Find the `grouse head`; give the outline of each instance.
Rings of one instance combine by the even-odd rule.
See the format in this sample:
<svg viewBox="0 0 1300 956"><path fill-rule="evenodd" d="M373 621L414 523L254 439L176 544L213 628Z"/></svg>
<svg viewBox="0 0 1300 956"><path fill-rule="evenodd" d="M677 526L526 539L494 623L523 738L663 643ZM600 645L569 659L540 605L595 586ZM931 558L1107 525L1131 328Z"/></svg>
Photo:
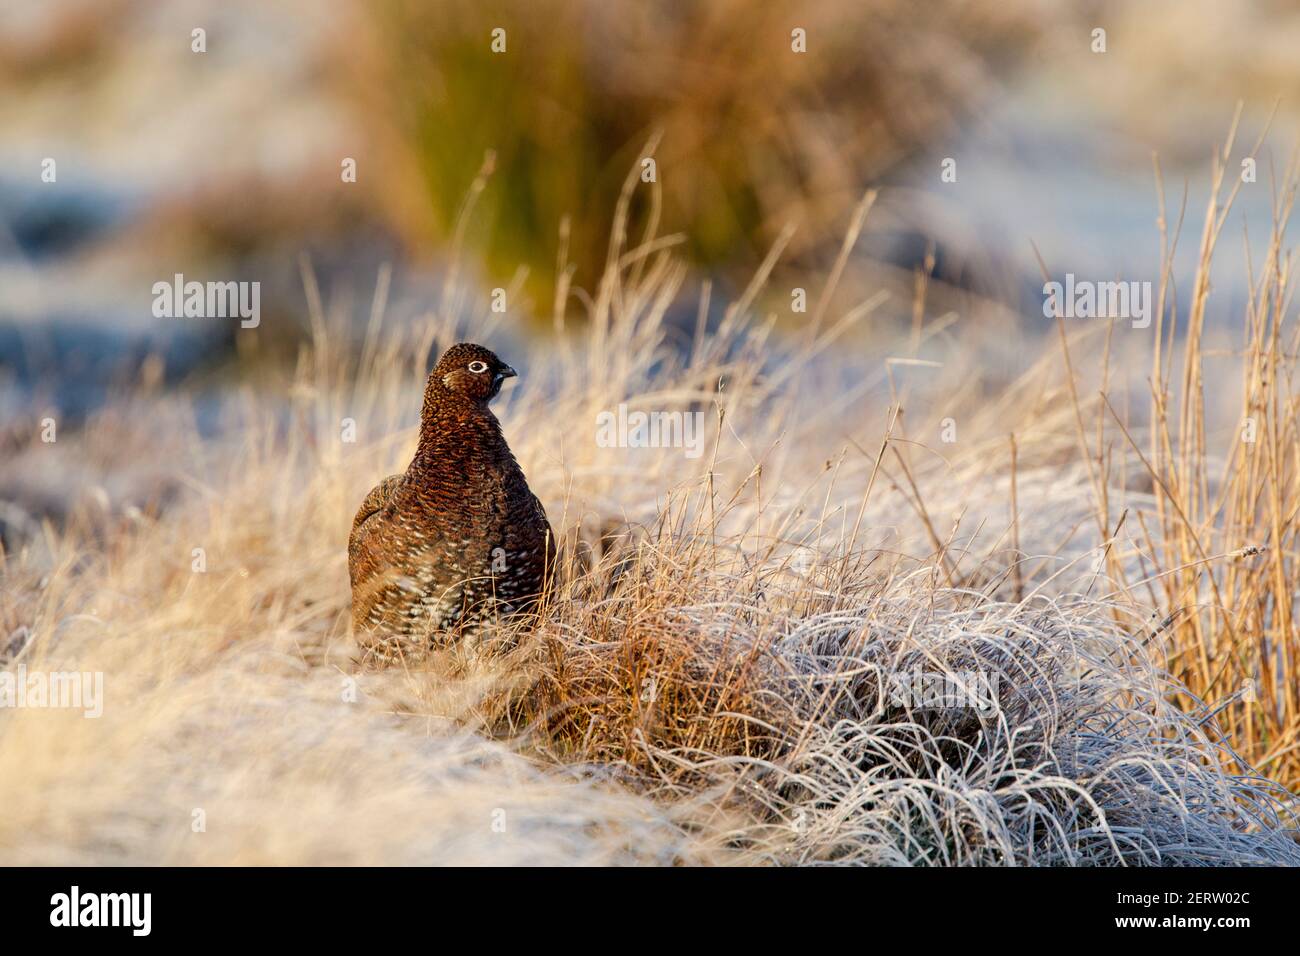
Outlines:
<svg viewBox="0 0 1300 956"><path fill-rule="evenodd" d="M504 380L517 375L514 369L500 360L492 351L480 345L469 343L460 343L450 347L442 356L431 374L431 380L440 383L447 391L475 402L485 404L497 395Z"/></svg>

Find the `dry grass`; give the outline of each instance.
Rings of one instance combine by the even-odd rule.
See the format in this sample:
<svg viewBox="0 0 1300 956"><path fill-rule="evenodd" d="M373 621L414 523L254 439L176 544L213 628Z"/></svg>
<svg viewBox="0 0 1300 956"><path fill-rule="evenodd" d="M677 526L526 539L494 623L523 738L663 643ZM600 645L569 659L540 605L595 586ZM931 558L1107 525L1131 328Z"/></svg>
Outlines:
<svg viewBox="0 0 1300 956"><path fill-rule="evenodd" d="M363 354L350 354L306 271L314 340L290 380L229 402L223 435L204 439L167 398L128 397L84 432L22 453L51 473L72 469L92 446L109 474L115 447L159 463L172 479L167 508L119 509L108 493L77 504L64 528L43 527L4 559L0 611L8 666L104 671L107 701L97 721L49 709L0 713L0 858L7 862L323 863L420 862L1019 864L1298 864L1293 795L1237 757L1269 703L1216 713L1221 696L1185 689L1165 673L1165 653L1255 624L1294 640L1294 618L1261 617L1258 599L1161 628L1166 602L1105 580L1188 542L1208 512L1168 517L1195 472L1182 469L1141 557L1087 532L1099 488L1109 510L1145 504L1073 447L1076 424L1102 406L1071 396L1051 355L1000 395L978 402L970 384L949 389L943 404L961 409L961 440L938 454L921 446L934 427L874 398L895 384L841 345L871 305L823 314L803 338L781 339L749 313L761 274L716 330L675 331L664 319L686 276L663 247L614 245L584 331L559 330L552 349L512 361L525 375L497 412L563 543L563 582L533 633L499 633L474 646L454 642L404 666L368 672L353 665L344 548L349 520L365 489L408 459L429 345L494 337L490 318L468 317L456 289L414 335L383 328L383 276ZM1258 510L1232 510L1229 533L1244 540L1298 499L1283 453L1294 454L1294 399L1270 370L1268 440L1236 467L1266 477ZM589 426L622 401L645 409L705 412L705 451L598 448ZM1251 314L1251 368L1267 369L1286 356L1258 301ZM901 682L944 676L982 705L897 693ZM1283 565L1237 576L1226 599L1257 596ZM1170 434L1157 473L1202 452ZM944 374L968 383L956 344ZM345 418L357 422L357 444L339 440ZM204 548L206 571L193 571L194 548Z"/></svg>
<svg viewBox="0 0 1300 956"><path fill-rule="evenodd" d="M1145 434L1126 425L1110 396L1103 396L1092 435L1085 434L1080 415L1079 437L1085 458L1097 464L1092 472L1100 528L1115 530L1130 502L1114 499L1111 488L1135 476L1152 490L1151 505L1129 512L1128 550L1116 548L1108 561L1118 586L1132 599L1137 591L1168 615L1162 647L1167 668L1189 691L1181 697L1184 708L1219 700L1218 721L1224 736L1254 767L1294 788L1300 781L1300 621L1300 565L1300 406L1295 389L1300 330L1292 315L1291 257L1283 238L1295 198L1298 168L1294 156L1286 168L1271 171L1275 216L1258 264L1245 249L1252 287L1237 346L1215 350L1208 329L1213 255L1241 184L1231 135L1213 163L1211 196L1205 214L1190 304L1180 311L1169 264L1160 275L1155 335L1159 347L1150 350L1150 412ZM1168 263L1186 208L1162 237ZM1240 388L1238 404L1232 398L1232 384ZM1260 154L1259 142L1246 156Z"/></svg>

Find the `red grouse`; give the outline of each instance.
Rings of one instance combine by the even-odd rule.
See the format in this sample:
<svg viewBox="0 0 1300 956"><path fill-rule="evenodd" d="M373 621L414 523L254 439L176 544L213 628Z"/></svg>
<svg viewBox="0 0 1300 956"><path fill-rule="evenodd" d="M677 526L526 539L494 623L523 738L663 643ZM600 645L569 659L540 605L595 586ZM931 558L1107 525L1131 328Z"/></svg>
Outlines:
<svg viewBox="0 0 1300 956"><path fill-rule="evenodd" d="M488 403L516 372L483 346L464 343L449 347L430 374L425 389L417 451L405 473L386 478L368 494L355 517L349 541L349 565L353 603L353 629L364 646L383 657L403 644L425 646L440 632L476 625L488 616L524 611L535 605L555 564L555 546L546 515L510 450Z"/></svg>

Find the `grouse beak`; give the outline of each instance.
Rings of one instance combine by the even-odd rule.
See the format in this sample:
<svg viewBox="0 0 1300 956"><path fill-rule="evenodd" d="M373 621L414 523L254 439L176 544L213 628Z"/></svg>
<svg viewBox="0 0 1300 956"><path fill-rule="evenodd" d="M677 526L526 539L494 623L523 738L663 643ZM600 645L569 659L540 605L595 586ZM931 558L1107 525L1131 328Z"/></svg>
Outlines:
<svg viewBox="0 0 1300 956"><path fill-rule="evenodd" d="M504 365L498 369L498 377L502 379L516 377L517 373L512 367Z"/></svg>

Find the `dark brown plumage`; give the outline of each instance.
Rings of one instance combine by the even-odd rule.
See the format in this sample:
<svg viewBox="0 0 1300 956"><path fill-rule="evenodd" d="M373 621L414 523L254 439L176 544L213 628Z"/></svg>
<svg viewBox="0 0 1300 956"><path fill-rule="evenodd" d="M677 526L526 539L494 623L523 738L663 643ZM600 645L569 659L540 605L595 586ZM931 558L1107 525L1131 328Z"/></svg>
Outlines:
<svg viewBox="0 0 1300 956"><path fill-rule="evenodd" d="M470 626L491 615L524 611L535 605L556 562L553 535L540 502L532 493L488 405L514 371L483 346L464 343L448 348L431 373L425 388L418 447L407 472L386 478L368 494L354 520L348 546L355 632L365 647L382 651L407 642L424 645L438 633L460 625Z"/></svg>

